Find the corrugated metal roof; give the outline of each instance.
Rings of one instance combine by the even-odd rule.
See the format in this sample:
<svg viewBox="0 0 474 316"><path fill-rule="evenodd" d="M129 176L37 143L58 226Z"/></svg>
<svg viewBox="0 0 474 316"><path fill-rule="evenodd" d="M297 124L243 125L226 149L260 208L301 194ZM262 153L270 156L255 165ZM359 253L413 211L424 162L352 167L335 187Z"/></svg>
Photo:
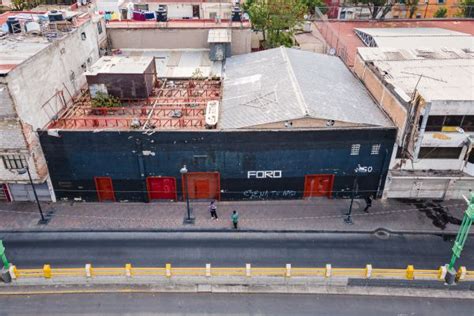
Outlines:
<svg viewBox="0 0 474 316"><path fill-rule="evenodd" d="M226 60L223 99L222 101L220 127L224 129L248 127L265 124L305 118L310 118L339 121L363 125L384 126L392 126L390 120L386 117L372 100L362 84L354 77L339 59L335 57L292 49L283 47L250 54L235 56Z"/></svg>
<svg viewBox="0 0 474 316"><path fill-rule="evenodd" d="M371 48L359 48L358 53L362 60L372 63L385 82L391 84L401 97L409 100L415 88L419 91L426 100L431 101L437 100L448 101L474 101L474 52L467 52L463 50L453 49L428 50L416 49L407 50L403 49Z"/></svg>
<svg viewBox="0 0 474 316"><path fill-rule="evenodd" d="M469 34L440 28L354 28L355 32L367 46L374 47L407 48L441 48L445 47L452 48L474 48L474 37Z"/></svg>
<svg viewBox="0 0 474 316"><path fill-rule="evenodd" d="M23 136L21 127L18 121L14 120L0 120L0 150L22 149L26 149L26 145L25 140Z"/></svg>

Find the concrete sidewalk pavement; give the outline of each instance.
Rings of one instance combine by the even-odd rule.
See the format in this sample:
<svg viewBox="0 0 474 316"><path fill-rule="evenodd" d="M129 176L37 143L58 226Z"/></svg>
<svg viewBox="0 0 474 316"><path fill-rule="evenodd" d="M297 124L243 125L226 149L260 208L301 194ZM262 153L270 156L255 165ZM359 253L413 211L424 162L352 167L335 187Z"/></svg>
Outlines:
<svg viewBox="0 0 474 316"><path fill-rule="evenodd" d="M440 203L391 200L374 201L368 213L364 213L365 201L355 200L353 208L353 225L345 224L343 219L349 208L350 200L318 199L313 200L248 201L233 201L217 202L219 221L211 220L208 210L208 202L191 202L196 220L195 225L182 225L186 210L186 203L178 202L146 203L74 203L70 202L42 203L44 213L52 220L46 225L38 225L39 215L36 204L23 202L11 203L0 203L0 231L6 232L25 231L223 231L232 230L230 215L235 208L240 214L239 231L283 231L340 232L371 232L381 229L402 233L434 233L455 234L459 228L466 205L464 200L453 200Z"/></svg>

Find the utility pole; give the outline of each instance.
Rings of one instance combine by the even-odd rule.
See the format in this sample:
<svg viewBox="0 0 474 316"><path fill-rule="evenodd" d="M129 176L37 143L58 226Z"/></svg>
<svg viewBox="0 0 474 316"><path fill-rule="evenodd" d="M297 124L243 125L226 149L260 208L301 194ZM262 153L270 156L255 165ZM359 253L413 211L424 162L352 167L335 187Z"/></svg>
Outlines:
<svg viewBox="0 0 474 316"><path fill-rule="evenodd" d="M0 278L6 283L7 283L11 282L11 278L9 270L10 266L10 264L6 257L5 252L5 247L3 246L3 242L4 241L0 240L0 258L2 262L3 266L1 270L1 274Z"/></svg>
<svg viewBox="0 0 474 316"><path fill-rule="evenodd" d="M456 275L456 271L454 267L456 261L460 256L468 236L470 228L474 220L474 193L471 193L468 202L468 207L464 214L463 220L455 241L452 249L453 253L447 271L445 279L446 283L451 285L455 283Z"/></svg>

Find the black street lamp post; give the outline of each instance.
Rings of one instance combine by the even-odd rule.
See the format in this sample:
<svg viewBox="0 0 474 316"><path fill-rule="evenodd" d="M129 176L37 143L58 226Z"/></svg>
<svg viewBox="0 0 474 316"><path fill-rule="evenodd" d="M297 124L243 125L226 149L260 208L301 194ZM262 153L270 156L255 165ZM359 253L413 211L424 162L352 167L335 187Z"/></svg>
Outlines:
<svg viewBox="0 0 474 316"><path fill-rule="evenodd" d="M34 185L33 182L30 171L28 166L24 167L26 168L20 169L18 170L18 174L22 175L26 173L27 173L29 178L30 184L33 190L34 195L38 208L41 218L38 223L39 224L46 224L48 223L48 219L45 218L43 213L41 205Z"/></svg>
<svg viewBox="0 0 474 316"><path fill-rule="evenodd" d="M183 224L194 224L195 220L195 219L191 214L191 210L189 200L188 184L187 180L187 176L188 170L184 164L183 167L179 170L182 175L184 184L183 193L186 197L187 214L184 219Z"/></svg>

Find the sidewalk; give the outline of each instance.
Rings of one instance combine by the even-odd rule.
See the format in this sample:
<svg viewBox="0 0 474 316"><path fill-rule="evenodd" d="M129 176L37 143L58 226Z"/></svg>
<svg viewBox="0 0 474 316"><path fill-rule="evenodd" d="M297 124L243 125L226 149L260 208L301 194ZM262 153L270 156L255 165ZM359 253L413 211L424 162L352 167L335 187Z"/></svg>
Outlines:
<svg viewBox="0 0 474 316"><path fill-rule="evenodd" d="M324 232L373 232L380 229L384 229L394 233L429 233L452 234L457 232L467 205L464 200L452 200L440 203L429 202L417 203L413 201L387 200L374 201L369 214L362 212L365 205L364 200L355 200L352 213L353 225L345 224L343 220L349 208L350 200L319 199L315 200L217 202L219 221L210 220L207 202L191 202L196 220L194 225L183 225L183 219L186 212L186 204L181 202L165 203L67 203L42 203L44 213L52 217L48 225L38 225L39 214L36 204L23 202L11 203L0 203L0 232L37 231L232 231L230 217L232 210L236 209L240 213L239 231Z"/></svg>

